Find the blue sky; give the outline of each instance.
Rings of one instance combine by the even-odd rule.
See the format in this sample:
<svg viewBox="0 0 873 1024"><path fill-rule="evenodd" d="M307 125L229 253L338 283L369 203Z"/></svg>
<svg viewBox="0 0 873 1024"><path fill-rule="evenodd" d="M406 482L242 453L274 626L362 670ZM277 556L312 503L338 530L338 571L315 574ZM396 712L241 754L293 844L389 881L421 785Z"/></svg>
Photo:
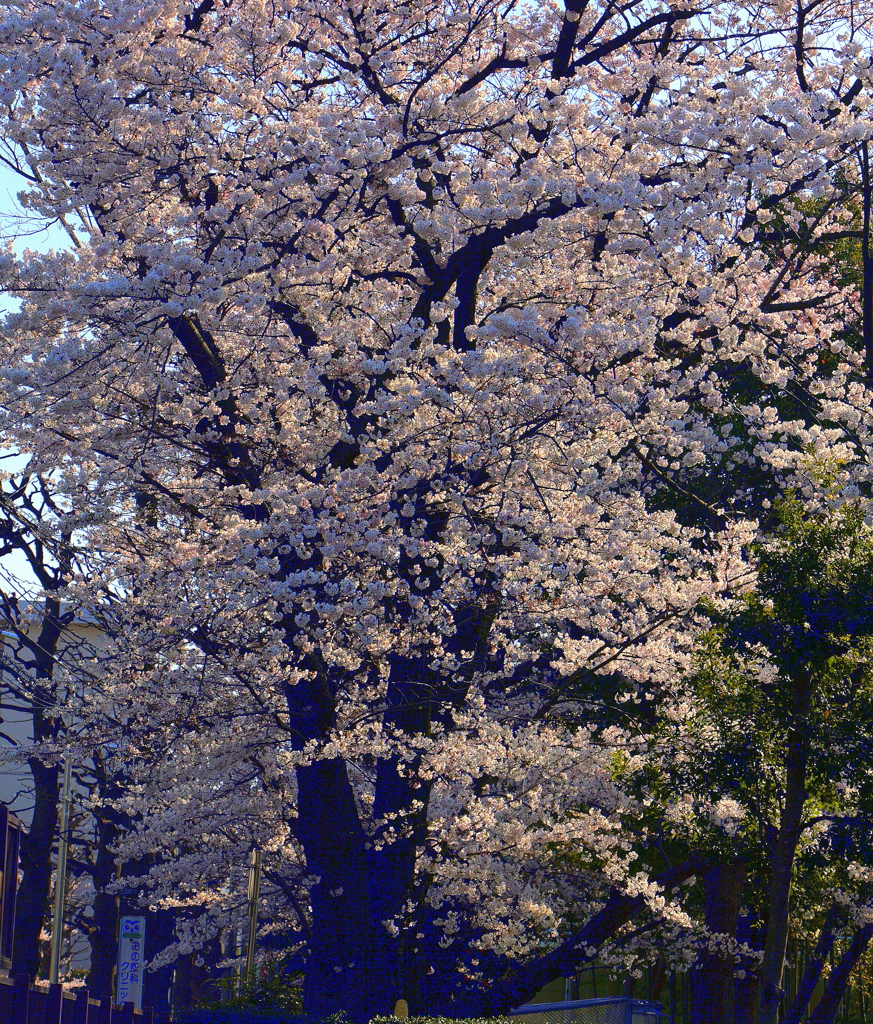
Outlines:
<svg viewBox="0 0 873 1024"><path fill-rule="evenodd" d="M35 223L25 223L15 196L28 184L10 169L0 163L0 237L4 244L11 241L15 252L20 256L26 248L40 251L69 246L70 238L59 224L41 227ZM10 586L10 577L17 580L26 587L36 582L22 556L12 555L0 559L0 588ZM17 300L6 292L0 292L0 316L17 308ZM25 459L3 458L0 469L7 472L13 472L25 464ZM7 455L10 451L0 446L0 454Z"/></svg>

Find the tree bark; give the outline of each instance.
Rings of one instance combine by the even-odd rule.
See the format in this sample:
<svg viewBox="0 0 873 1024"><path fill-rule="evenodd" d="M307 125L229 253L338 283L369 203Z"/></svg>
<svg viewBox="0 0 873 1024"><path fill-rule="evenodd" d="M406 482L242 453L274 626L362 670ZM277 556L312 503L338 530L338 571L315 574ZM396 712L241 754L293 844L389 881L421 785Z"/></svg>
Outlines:
<svg viewBox="0 0 873 1024"><path fill-rule="evenodd" d="M174 941L175 937L174 925L176 915L174 911L166 909L151 910L144 908L137 911L145 916L146 922L145 955L146 961L153 959L161 950ZM154 970L146 968L143 978L143 1006L154 1009L155 1013L169 1014L171 1007L171 987L173 982L174 966L171 962Z"/></svg>
<svg viewBox="0 0 873 1024"><path fill-rule="evenodd" d="M665 960L659 959L649 973L647 981L646 994L647 1001L659 1001L661 992L667 980L667 965Z"/></svg>
<svg viewBox="0 0 873 1024"><path fill-rule="evenodd" d="M205 1002L214 1003L220 1001L224 988L222 983L221 973L216 965L223 959L221 937L216 935L194 956L190 974L191 996L192 1003L196 1005ZM173 965L169 965L169 972L173 974Z"/></svg>
<svg viewBox="0 0 873 1024"><path fill-rule="evenodd" d="M832 907L828 913L819 934L815 949L808 961L795 998L784 1019L783 1024L800 1024L802 1018L807 1009L809 1002L821 976L822 970L834 943L834 928L837 922L838 914L836 907Z"/></svg>
<svg viewBox="0 0 873 1024"><path fill-rule="evenodd" d="M789 927L790 898L795 855L802 829L802 817L807 795L805 786L809 744L807 717L811 695L811 679L807 673L798 672L792 680L792 711L787 739L785 788L779 826L771 861L767 921L767 934L763 959L759 973L759 1003L756 1015L756 1024L776 1024L779 1008L784 994L781 987Z"/></svg>
<svg viewBox="0 0 873 1024"><path fill-rule="evenodd" d="M692 1009L691 1024L734 1024L734 960L704 949L698 965L691 975ZM745 866L739 863L715 865L703 875L705 902L705 924L710 931L735 938L746 877Z"/></svg>
<svg viewBox="0 0 873 1024"><path fill-rule="evenodd" d="M454 1003L441 999L437 991L425 992L429 1015L453 1017L488 1017L501 1015L531 999L539 989L557 977L570 974L596 958L598 948L620 928L646 907L643 897L626 895L616 892L608 899L604 908L587 922L581 929L564 940L559 946L535 960L510 969L487 989L470 991ZM691 858L660 873L651 880L668 890L709 867L709 860L703 854L695 854Z"/></svg>
<svg viewBox="0 0 873 1024"><path fill-rule="evenodd" d="M758 987L757 964L754 970L746 967L743 978L735 979L734 1012L734 1024L748 1024L753 1020L757 999ZM761 950L763 943L764 926L752 910L740 914L737 932L737 940L756 950Z"/></svg>
<svg viewBox="0 0 873 1024"><path fill-rule="evenodd" d="M93 913L88 934L91 950L90 965L86 986L101 999L112 991L113 974L117 960L118 896L106 892L107 886L114 880L117 870L114 856L109 850L118 838L117 827L99 810L95 815L96 843L96 855L90 871L95 890Z"/></svg>
<svg viewBox="0 0 873 1024"><path fill-rule="evenodd" d="M377 767L373 809L377 832L366 836L344 762L338 759L298 768L297 834L306 854L307 873L320 879L310 890L312 918L310 945L303 990L304 1011L317 1017L343 1010L351 1021L367 1021L375 1014L391 1014L398 999L405 999L415 1013L422 1009L420 991L421 973L428 968L406 919L406 905L416 884L415 861L426 835L426 810L431 786L415 784L415 765L395 756L381 759ZM464 671L449 685L432 678L424 660L393 656L383 721L411 737L427 734L434 709L462 701L470 683ZM454 611L455 631L446 648L474 653L465 672L473 671L487 650L487 638L497 605L463 606ZM304 734L317 738L329 732L333 713L329 679L288 696ZM445 523L431 523L438 536ZM325 985L324 978L335 978L337 985ZM390 837L380 822L387 818ZM415 898L423 897L421 882Z"/></svg>
<svg viewBox="0 0 873 1024"><path fill-rule="evenodd" d="M334 759L297 767L298 795L297 835L306 855L307 874L317 879L310 889L312 928L303 988L304 1013L322 1019L342 1009L354 1024L364 1024L376 1015L391 1015L398 981L384 953L387 933L381 923L374 920L370 894L365 832L362 827L344 761Z"/></svg>
<svg viewBox="0 0 873 1024"><path fill-rule="evenodd" d="M858 962L865 952L873 936L873 924L867 924L855 932L849 947L832 970L827 982L824 992L815 1009L808 1019L808 1024L833 1024L846 991L851 974Z"/></svg>
<svg viewBox="0 0 873 1024"><path fill-rule="evenodd" d="M52 871L52 852L58 832L60 784L58 765L48 766L40 758L30 757L28 763L33 783L33 814L30 828L21 838L20 854L22 875L17 897L13 943L12 972L36 978L40 966L40 935L47 917ZM21 649L29 657L17 657L24 672L23 679L32 676L30 697L34 743L57 739L58 720L46 718L41 708L53 705L57 696L53 678L59 642L67 621L62 615L58 598L49 595L44 601L42 622L35 640L22 631L16 630ZM46 578L41 581L50 588L54 584Z"/></svg>
<svg viewBox="0 0 873 1024"><path fill-rule="evenodd" d="M174 978L172 992L172 1007L174 1011L187 1009L191 1007L193 1000L193 955L189 954L179 957L174 963Z"/></svg>
<svg viewBox="0 0 873 1024"><path fill-rule="evenodd" d="M40 935L46 920L53 868L52 853L58 831L59 771L57 766L47 766L37 759L31 757L28 761L33 782L34 806L30 830L22 834L20 852L22 874L16 902L12 964L12 974L25 974L32 979L37 976L40 966Z"/></svg>

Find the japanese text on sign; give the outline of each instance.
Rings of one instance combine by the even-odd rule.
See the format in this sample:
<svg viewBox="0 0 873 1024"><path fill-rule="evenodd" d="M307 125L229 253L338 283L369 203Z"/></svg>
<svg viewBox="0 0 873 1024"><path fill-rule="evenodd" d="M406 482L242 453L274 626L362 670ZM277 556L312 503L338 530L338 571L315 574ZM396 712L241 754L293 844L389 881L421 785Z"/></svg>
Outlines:
<svg viewBox="0 0 873 1024"><path fill-rule="evenodd" d="M119 932L118 963L116 986L116 1003L132 1002L136 1009L142 1009L142 993L145 934L145 917L125 916L121 918Z"/></svg>

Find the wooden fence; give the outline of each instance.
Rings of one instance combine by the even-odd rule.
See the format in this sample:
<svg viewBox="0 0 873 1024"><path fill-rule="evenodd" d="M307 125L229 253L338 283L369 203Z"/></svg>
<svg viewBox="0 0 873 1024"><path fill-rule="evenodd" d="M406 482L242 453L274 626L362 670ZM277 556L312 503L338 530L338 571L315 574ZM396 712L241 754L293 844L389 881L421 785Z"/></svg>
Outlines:
<svg viewBox="0 0 873 1024"><path fill-rule="evenodd" d="M25 977L19 976L14 979L0 977L0 1024L169 1024L169 1018L164 1014L158 1014L149 1009L137 1011L130 1002L120 1006L114 1005L108 1000L91 999L86 989L78 989L75 993L63 990L61 985L34 985Z"/></svg>

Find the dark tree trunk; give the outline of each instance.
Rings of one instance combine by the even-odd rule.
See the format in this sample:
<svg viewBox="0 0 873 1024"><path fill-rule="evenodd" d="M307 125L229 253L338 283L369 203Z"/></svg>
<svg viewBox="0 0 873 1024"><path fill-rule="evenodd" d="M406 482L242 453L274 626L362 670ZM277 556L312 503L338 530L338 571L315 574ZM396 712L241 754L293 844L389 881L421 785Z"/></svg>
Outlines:
<svg viewBox="0 0 873 1024"><path fill-rule="evenodd" d="M33 781L34 807L32 821L29 830L21 836L21 865L22 875L17 897L13 944L12 973L36 978L40 965L40 934L46 921L53 869L52 854L58 829L59 771L56 766L50 767L35 758L28 761Z"/></svg>
<svg viewBox="0 0 873 1024"><path fill-rule="evenodd" d="M147 961L152 960L158 953L175 940L174 924L176 915L174 911L162 909L150 911L145 908L136 912L142 914L146 920L145 956ZM171 963L153 970L147 968L144 974L143 995L143 1006L153 1008L156 1013L169 1014L171 1007L171 990L175 966Z"/></svg>
<svg viewBox="0 0 873 1024"><path fill-rule="evenodd" d="M345 764L338 759L297 767L298 793L297 833L306 855L307 874L318 877L310 892L312 915L311 938L305 970L303 993L305 1013L321 1019L342 1010L354 1024L364 1024L376 1015L390 1015L399 994L395 965L388 962L386 947L387 931L380 921L375 921L371 899L365 834L361 824Z"/></svg>
<svg viewBox="0 0 873 1024"><path fill-rule="evenodd" d="M191 996L192 1004L197 1005L204 1002L215 1003L221 1000L224 988L217 965L223 958L221 937L216 934L194 958L190 974ZM173 974L173 968L170 964L169 971Z"/></svg>
<svg viewBox="0 0 873 1024"><path fill-rule="evenodd" d="M193 1002L193 987L192 980L193 962L191 954L177 958L173 966L172 1003L173 1010L176 1011L190 1008Z"/></svg>
<svg viewBox="0 0 873 1024"><path fill-rule="evenodd" d="M646 998L650 1001L658 1001L667 979L667 966L665 960L658 960L649 973L647 981L646 994ZM729 1024L733 1024L732 1020Z"/></svg>
<svg viewBox="0 0 873 1024"><path fill-rule="evenodd" d="M58 830L60 785L60 767L47 765L37 758L28 758L28 764L33 782L33 815L28 833L22 835L20 851L22 877L17 898L13 943L12 972L36 978L40 966L40 934L46 921L52 873L52 853ZM18 659L32 676L31 692L33 737L35 743L57 739L59 720L46 718L42 709L55 703L56 695L53 679L56 652L67 619L61 616L59 600L50 596L45 599L41 626L35 642L23 632L19 633L20 644L30 660ZM48 578L40 580L49 588L59 585L59 578L52 583Z"/></svg>
<svg viewBox="0 0 873 1024"><path fill-rule="evenodd" d="M147 965L156 955L176 940L175 929L176 913L171 910L160 909L152 910L139 904L139 886L135 883L119 901L119 916L142 916L145 920L145 936L144 961ZM173 982L174 967L172 963L152 971L146 968L143 975L143 1006L154 1008L156 1012L168 1014L171 1008L171 989ZM123 873L134 878L139 877L144 879L157 858L153 853L124 866Z"/></svg>
<svg viewBox="0 0 873 1024"><path fill-rule="evenodd" d="M734 1000L735 1004L734 1017L735 1024L751 1024L757 1002L758 984L757 971L746 965L744 977L735 979L735 991ZM762 948L763 941L762 934L764 929L761 922L753 911L740 915L737 932L737 940L757 950Z"/></svg>
<svg viewBox="0 0 873 1024"><path fill-rule="evenodd" d="M796 849L802 832L802 818L807 795L805 786L809 744L807 716L811 694L811 681L807 674L799 673L793 680L792 714L788 731L785 767L786 779L778 832L771 857L767 920L767 934L763 959L759 973L759 1003L755 1024L775 1024L784 994L781 987L789 927L790 898Z"/></svg>
<svg viewBox="0 0 873 1024"><path fill-rule="evenodd" d="M868 924L856 931L849 947L831 971L823 994L812 1014L808 1018L808 1024L833 1024L846 991L851 974L860 959L864 954L873 936L873 924Z"/></svg>
<svg viewBox="0 0 873 1024"><path fill-rule="evenodd" d="M734 957L725 957L704 949L690 979L692 1007L691 1024L734 1024ZM710 931L736 938L741 901L746 882L746 871L742 863L715 865L703 877L705 900L705 924Z"/></svg>
<svg viewBox="0 0 873 1024"><path fill-rule="evenodd" d="M834 944L834 930L838 917L837 909L833 906L827 915L812 955L808 961L795 998L785 1017L783 1024L800 1024L821 976L823 968Z"/></svg>
<svg viewBox="0 0 873 1024"><path fill-rule="evenodd" d="M570 974L596 959L598 949L606 941L614 936L617 930L645 909L644 898L615 892L607 901L603 909L557 947L533 961L507 970L486 989L477 988L466 992L454 1002L443 994L436 979L434 985L422 984L429 1015L452 1017L491 1017L500 1015L530 1000L537 991L557 977ZM667 869L652 879L665 889L670 889L686 879L707 869L710 865L704 855L694 855L686 861Z"/></svg>
<svg viewBox="0 0 873 1024"><path fill-rule="evenodd" d="M101 999L109 996L112 991L114 969L116 965L118 949L117 937L119 912L118 895L106 893L106 888L115 879L117 868L114 855L109 850L117 839L117 827L99 811L95 821L97 843L96 856L91 868L92 879L96 891L88 935L91 948L90 967L87 979L88 989Z"/></svg>
<svg viewBox="0 0 873 1024"><path fill-rule="evenodd" d="M405 999L411 1015L415 1015L424 1009L420 1004L420 953L410 936L417 930L409 927L405 908L416 884L415 869L416 854L426 840L426 810L431 788L429 782L416 783L417 758L406 764L397 756L380 761L376 774L373 815L377 824L387 818L387 826L396 832L379 850L378 845L386 836L386 825L378 824L375 839L367 853L370 884L370 897L374 922L393 921L398 931L394 935L383 929L387 968L391 971L393 991L390 997L392 1005L399 999ZM426 679L426 666L394 657L392 664L392 680L386 696L385 722L409 735L424 735L430 727L430 693L418 684L406 681ZM415 898L420 902L424 896L424 881L420 879Z"/></svg>

